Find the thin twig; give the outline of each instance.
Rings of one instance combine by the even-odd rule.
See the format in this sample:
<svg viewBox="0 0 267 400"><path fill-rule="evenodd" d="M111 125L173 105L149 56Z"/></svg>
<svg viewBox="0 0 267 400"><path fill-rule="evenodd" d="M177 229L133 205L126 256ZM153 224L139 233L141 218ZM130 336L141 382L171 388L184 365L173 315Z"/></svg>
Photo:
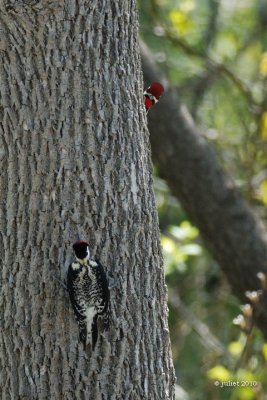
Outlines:
<svg viewBox="0 0 267 400"><path fill-rule="evenodd" d="M206 324L201 321L184 305L177 293L172 290L169 290L169 302L174 309L178 312L186 323L200 336L205 347L210 350L212 349L221 355L226 356L229 360L233 360L231 356L224 345L215 337Z"/></svg>

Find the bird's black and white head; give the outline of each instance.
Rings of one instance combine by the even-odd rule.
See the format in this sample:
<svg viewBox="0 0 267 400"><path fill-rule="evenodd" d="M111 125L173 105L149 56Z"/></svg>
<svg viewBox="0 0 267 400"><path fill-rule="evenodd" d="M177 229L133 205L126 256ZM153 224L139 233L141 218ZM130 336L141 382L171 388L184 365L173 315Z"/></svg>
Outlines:
<svg viewBox="0 0 267 400"><path fill-rule="evenodd" d="M89 246L88 242L82 240L78 240L73 244L73 248L77 261L81 264L85 264L89 259L90 255Z"/></svg>

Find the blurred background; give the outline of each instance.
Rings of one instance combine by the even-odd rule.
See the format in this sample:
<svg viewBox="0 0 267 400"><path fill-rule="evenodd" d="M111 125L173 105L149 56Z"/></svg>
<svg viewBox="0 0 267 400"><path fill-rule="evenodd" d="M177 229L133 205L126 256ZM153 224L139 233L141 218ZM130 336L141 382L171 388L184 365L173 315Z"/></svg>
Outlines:
<svg viewBox="0 0 267 400"><path fill-rule="evenodd" d="M267 42L267 0L139 0L141 38L154 55L159 67L168 78L172 87L176 88L181 102L186 104L200 132L214 149L222 166L232 178L246 200L263 222L267 219ZM165 264L166 279L169 291L169 322L177 381L183 390L178 398L197 400L240 400L267 399L267 346L261 333L255 326L248 336L240 327L240 303L232 293L226 279L218 265L205 248L198 230L190 221L180 205L179 200L170 194L166 182L158 177L156 167L154 178ZM239 387L220 387L219 381L240 381Z"/></svg>

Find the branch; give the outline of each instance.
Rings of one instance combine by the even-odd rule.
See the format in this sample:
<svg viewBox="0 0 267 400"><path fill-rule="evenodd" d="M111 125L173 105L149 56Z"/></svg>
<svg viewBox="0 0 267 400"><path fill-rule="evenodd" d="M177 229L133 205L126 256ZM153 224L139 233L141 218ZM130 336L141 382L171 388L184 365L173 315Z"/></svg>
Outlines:
<svg viewBox="0 0 267 400"><path fill-rule="evenodd" d="M173 195L177 197L193 223L199 228L206 245L225 273L235 295L244 301L246 291L259 289L258 271L267 273L267 234L262 225L257 219L235 186L231 178L225 174L219 164L213 151L199 133L185 106L180 103L176 92L171 87L156 65L150 52L141 43L144 78L147 86L154 81L160 81L165 85L166 91L161 101L149 115L149 127L151 135L152 157L159 170L159 175L166 180ZM262 299L263 304L256 320L267 339L267 304L266 295Z"/></svg>
<svg viewBox="0 0 267 400"><path fill-rule="evenodd" d="M185 306L178 295L172 289L168 294L169 303L174 309L182 318L187 324L189 326L198 334L204 347L215 352L219 355L221 355L227 358L229 362L233 362L232 358L227 349L213 334L208 327L208 326L201 321L191 312L189 308Z"/></svg>

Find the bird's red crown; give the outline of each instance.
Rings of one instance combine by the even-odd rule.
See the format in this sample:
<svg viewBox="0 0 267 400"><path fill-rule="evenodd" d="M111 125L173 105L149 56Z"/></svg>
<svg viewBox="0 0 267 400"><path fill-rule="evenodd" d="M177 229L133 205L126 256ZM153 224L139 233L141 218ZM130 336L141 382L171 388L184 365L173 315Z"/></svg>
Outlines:
<svg viewBox="0 0 267 400"><path fill-rule="evenodd" d="M156 97L157 101L160 98L164 91L164 87L159 83L157 82L155 82L151 84L147 90L147 92L152 94L152 95Z"/></svg>
<svg viewBox="0 0 267 400"><path fill-rule="evenodd" d="M75 247L79 247L81 245L85 245L89 246L88 242L84 240L80 240L76 241L73 245L73 249L75 245Z"/></svg>

